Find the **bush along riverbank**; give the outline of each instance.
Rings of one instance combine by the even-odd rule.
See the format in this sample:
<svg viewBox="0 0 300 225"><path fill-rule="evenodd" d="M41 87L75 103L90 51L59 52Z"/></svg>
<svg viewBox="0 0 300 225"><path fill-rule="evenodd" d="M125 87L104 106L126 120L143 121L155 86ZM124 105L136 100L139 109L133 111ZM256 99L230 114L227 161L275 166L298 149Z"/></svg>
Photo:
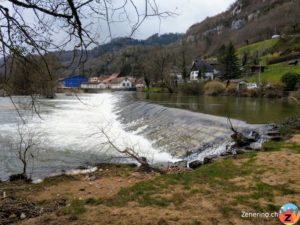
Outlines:
<svg viewBox="0 0 300 225"><path fill-rule="evenodd" d="M271 225L279 223L278 218L266 217L245 217L243 212L264 213L278 212L283 203L292 202L300 206L300 182L298 173L300 166L300 118L295 116L279 127L281 134L285 135L283 140L274 140L265 143L260 151L251 151L219 158L207 157L202 165L194 170L184 169L179 165L173 165L162 173L154 172L139 172L137 168L129 165L99 165L97 169L90 173L73 176L65 175L48 178L38 184L27 183L20 181L0 183L0 224L109 224L213 224L252 224Z"/></svg>
<svg viewBox="0 0 300 225"><path fill-rule="evenodd" d="M283 76L281 81L272 81L268 82L264 81L259 84L253 83L254 84L249 83L245 80L240 79L236 80L226 81L217 80L209 81L195 81L183 83L178 84L176 88L174 88L172 93L179 93L189 95L199 95L222 96L251 97L268 98L281 98L286 97L291 98L295 100L300 100L300 75L298 74L288 73ZM168 89L162 85L158 87L146 88L142 90L143 92L158 93L168 93Z"/></svg>

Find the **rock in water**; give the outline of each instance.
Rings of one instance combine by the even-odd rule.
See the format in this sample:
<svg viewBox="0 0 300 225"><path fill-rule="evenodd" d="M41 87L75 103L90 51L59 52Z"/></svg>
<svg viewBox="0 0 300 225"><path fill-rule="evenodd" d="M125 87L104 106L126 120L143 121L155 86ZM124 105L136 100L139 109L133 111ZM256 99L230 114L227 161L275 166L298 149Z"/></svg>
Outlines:
<svg viewBox="0 0 300 225"><path fill-rule="evenodd" d="M181 160L183 161L180 161L173 163L172 167L173 166L174 166L182 168L186 168L188 163L186 160Z"/></svg>
<svg viewBox="0 0 300 225"><path fill-rule="evenodd" d="M212 156L208 156L204 157L203 162L203 164L208 164L214 162L212 161L218 157L218 155L210 155Z"/></svg>
<svg viewBox="0 0 300 225"><path fill-rule="evenodd" d="M198 160L194 160L196 161L193 161L189 163L189 167L192 169L196 169L202 166L203 164L203 162Z"/></svg>
<svg viewBox="0 0 300 225"><path fill-rule="evenodd" d="M258 151L262 149L262 144L260 143L251 143L249 147L251 150L255 150Z"/></svg>

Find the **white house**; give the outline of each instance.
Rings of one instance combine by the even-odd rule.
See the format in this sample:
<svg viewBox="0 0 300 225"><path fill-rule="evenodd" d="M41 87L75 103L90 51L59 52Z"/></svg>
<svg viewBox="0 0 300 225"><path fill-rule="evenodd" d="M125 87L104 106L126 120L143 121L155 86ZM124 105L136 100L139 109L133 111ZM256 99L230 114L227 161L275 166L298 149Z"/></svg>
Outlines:
<svg viewBox="0 0 300 225"><path fill-rule="evenodd" d="M101 82L89 82L81 84L81 88L84 89L106 89L107 87L107 85L105 83Z"/></svg>
<svg viewBox="0 0 300 225"><path fill-rule="evenodd" d="M198 79L209 80L213 80L218 73L218 72L212 65L208 63L203 60L195 60L192 65L190 76L190 80L193 81L200 80Z"/></svg>
<svg viewBox="0 0 300 225"><path fill-rule="evenodd" d="M190 76L190 80L195 81L193 80L198 80L199 71L193 70L195 71L191 71Z"/></svg>
<svg viewBox="0 0 300 225"><path fill-rule="evenodd" d="M134 82L133 78L124 77L120 77L115 79L110 82L109 87L112 89L129 89L134 87Z"/></svg>

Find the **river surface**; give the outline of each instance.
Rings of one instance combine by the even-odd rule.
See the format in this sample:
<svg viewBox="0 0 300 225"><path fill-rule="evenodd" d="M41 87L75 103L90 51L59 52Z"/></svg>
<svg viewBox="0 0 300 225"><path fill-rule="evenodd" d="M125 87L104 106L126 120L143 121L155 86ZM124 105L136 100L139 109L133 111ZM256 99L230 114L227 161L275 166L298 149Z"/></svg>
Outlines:
<svg viewBox="0 0 300 225"><path fill-rule="evenodd" d="M195 112L199 112L214 115L239 119L254 124L277 123L282 122L290 116L300 113L300 103L292 102L286 100L278 99L256 98L237 97L227 96L220 96L216 97L212 96L191 96L163 93L145 93L137 92L132 94L136 99L146 101L153 103L160 104L165 106L190 110Z"/></svg>
<svg viewBox="0 0 300 225"><path fill-rule="evenodd" d="M85 94L78 96L66 96L60 93L54 100L44 99L38 99L35 104L37 113L32 108L32 103L28 97L14 97L14 103L18 107L21 117L26 123L24 124L9 98L0 98L0 180L7 180L9 175L21 172L21 164L16 154L20 148L24 150L28 144L32 145L28 153L29 165L28 170L32 177L36 179L74 169L80 166L92 166L98 163L112 161L132 162L116 152L115 148L123 149L130 147L141 156L145 156L152 163L160 163L173 162L182 159L194 160L201 159L207 155L222 153L231 142L228 122L226 118L214 115L227 116L226 109L230 112L230 117L244 120L254 124L248 124L240 120L232 120L233 125L241 131L246 132L256 130L262 133L266 130L266 125L258 125L254 123L262 123L278 121L282 119L289 114L296 112L299 108L277 103L245 103L246 99L242 100L219 98L211 99L190 97L184 98L161 94L148 96L144 93L104 93L100 94ZM269 109L270 116L261 114ZM238 112L248 114L248 118L244 115L240 116ZM274 113L284 114L275 117ZM263 117L267 120L255 119ZM288 111L282 110L288 106ZM114 147L109 142L114 143Z"/></svg>

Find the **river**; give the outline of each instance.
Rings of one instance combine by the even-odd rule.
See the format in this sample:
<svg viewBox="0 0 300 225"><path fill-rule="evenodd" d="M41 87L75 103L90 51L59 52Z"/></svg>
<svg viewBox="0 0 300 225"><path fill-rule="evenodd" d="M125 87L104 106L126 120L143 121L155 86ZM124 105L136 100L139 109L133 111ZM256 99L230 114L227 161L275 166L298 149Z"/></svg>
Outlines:
<svg viewBox="0 0 300 225"><path fill-rule="evenodd" d="M17 157L17 151L20 147L21 136L23 140L21 147L25 148L27 143L33 143L29 156L29 171L32 177L36 179L74 169L80 166L91 166L100 162L115 161L131 161L116 153L115 149L107 142L110 141L121 149L129 147L135 150L139 155L144 156L152 163L159 163L172 162L185 158L192 152L198 153L192 157L199 159L211 154L219 154L226 149L226 145L230 144L230 133L227 119L219 116L229 116L218 112L227 113L225 109L219 111L220 105L227 103L223 108L228 108L231 117L244 120L253 123L260 123L271 122L270 117L260 114L250 116L250 118L265 116L269 120L250 120L244 116L235 116L239 110L243 113L253 114L254 109L247 106L241 100L241 106L228 100L215 98L215 104L212 97L208 102L200 97L176 97L162 94L148 95L144 93L104 93L100 94L83 94L79 96L66 96L59 93L55 99L40 99L36 100L38 115L33 111L27 110L31 105L30 98L19 96L13 98L15 103L19 107L22 118L26 120L26 125L23 124L18 114L9 98L0 98L0 180L7 180L10 174L21 173L21 164ZM240 120L232 120L235 127L243 131L254 130L263 131L266 127L265 125L249 124ZM268 105L256 103L251 105L258 112L263 112L268 108L270 114L280 113L278 103ZM293 109L290 105L289 113L299 110L298 106ZM203 114L199 112L209 113L214 115ZM108 136L110 140L106 138L103 132ZM230 109L234 106L239 109ZM274 109L269 106L274 105Z"/></svg>
<svg viewBox="0 0 300 225"><path fill-rule="evenodd" d="M216 97L214 96L190 96L173 94L163 93L142 93L137 92L133 94L133 98L140 100L163 105L169 107L180 108L202 113L238 119L254 124L277 123L282 122L290 116L295 115L300 113L300 103L291 102L286 99L250 98L243 97L221 96Z"/></svg>

